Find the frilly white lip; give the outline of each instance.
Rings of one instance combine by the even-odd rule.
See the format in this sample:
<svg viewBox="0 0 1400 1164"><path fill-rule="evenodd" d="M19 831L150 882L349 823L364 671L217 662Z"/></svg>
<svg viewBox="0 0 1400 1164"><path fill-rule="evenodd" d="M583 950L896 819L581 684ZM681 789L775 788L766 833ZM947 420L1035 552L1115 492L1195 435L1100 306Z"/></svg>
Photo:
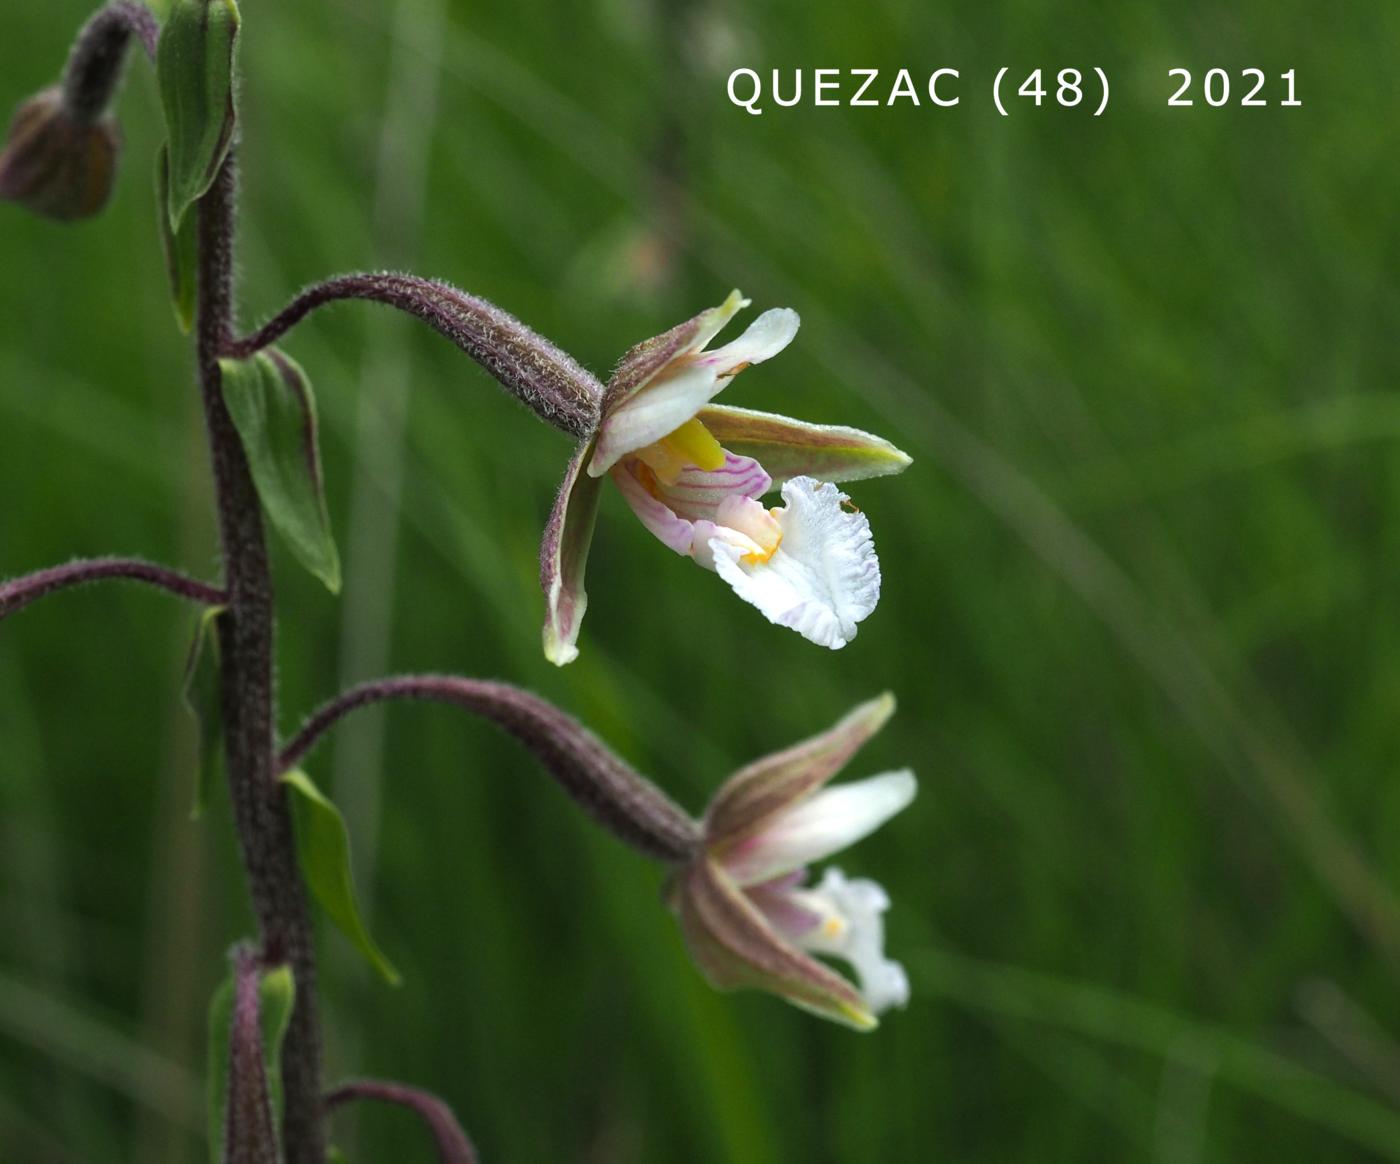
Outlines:
<svg viewBox="0 0 1400 1164"><path fill-rule="evenodd" d="M891 903L886 891L875 881L867 879L847 879L839 869L831 866L815 888L793 890L791 896L798 906L816 916L816 923L794 938L802 948L822 955L838 957L848 962L855 972L863 998L874 1014L906 1006L911 992L903 965L884 956L884 915Z"/></svg>
<svg viewBox="0 0 1400 1164"><path fill-rule="evenodd" d="M880 595L881 573L867 516L842 507L850 499L833 485L802 477L786 482L781 491L787 507L773 512L782 537L771 556L760 562L721 532L710 543L715 569L739 596L756 607L773 623L793 629L809 641L835 650L845 646L856 634L857 624L874 611Z"/></svg>

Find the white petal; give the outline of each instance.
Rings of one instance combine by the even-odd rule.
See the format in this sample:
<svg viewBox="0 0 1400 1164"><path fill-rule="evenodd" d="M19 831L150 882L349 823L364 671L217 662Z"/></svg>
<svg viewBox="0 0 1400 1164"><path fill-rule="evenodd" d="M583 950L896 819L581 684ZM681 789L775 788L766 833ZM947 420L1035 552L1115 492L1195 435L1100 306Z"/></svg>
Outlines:
<svg viewBox="0 0 1400 1164"><path fill-rule="evenodd" d="M788 346L796 336L800 323L800 316L790 308L774 308L764 312L753 321L741 336L720 348L700 353L695 360L713 367L720 376L732 376L744 367L763 362L778 354Z"/></svg>
<svg viewBox="0 0 1400 1164"><path fill-rule="evenodd" d="M839 957L849 962L854 969L867 1004L874 1013L907 1003L909 995L907 975L901 965L885 957L883 914L890 905L888 896L879 884L869 879L848 880L838 868L827 869L821 883L813 889L792 891L793 906L821 916L822 920L798 940L802 947L815 953Z"/></svg>
<svg viewBox="0 0 1400 1164"><path fill-rule="evenodd" d="M729 381L718 376L714 367L692 356L674 362L672 366L610 412L600 428L597 447L587 472L598 477L627 454L659 441L692 418Z"/></svg>
<svg viewBox="0 0 1400 1164"><path fill-rule="evenodd" d="M907 806L916 794L917 783L911 770L902 770L825 788L775 818L762 832L739 844L722 859L726 870L740 886L757 885L819 860L860 840Z"/></svg>
<svg viewBox="0 0 1400 1164"><path fill-rule="evenodd" d="M784 534L780 547L766 562L746 561L736 549L712 544L716 570L741 598L757 607L773 623L792 628L812 642L834 649L842 647L856 635L856 626L877 607L880 589L880 569L866 515L841 508L848 498L833 485L797 477L783 486L782 495L788 506L775 514Z"/></svg>
<svg viewBox="0 0 1400 1164"><path fill-rule="evenodd" d="M796 312L783 308L764 311L738 339L712 352L697 352L677 358L647 384L612 409L600 427L598 445L587 472L600 477L623 456L660 440L691 419L744 368L764 361L781 352L794 339L800 322Z"/></svg>

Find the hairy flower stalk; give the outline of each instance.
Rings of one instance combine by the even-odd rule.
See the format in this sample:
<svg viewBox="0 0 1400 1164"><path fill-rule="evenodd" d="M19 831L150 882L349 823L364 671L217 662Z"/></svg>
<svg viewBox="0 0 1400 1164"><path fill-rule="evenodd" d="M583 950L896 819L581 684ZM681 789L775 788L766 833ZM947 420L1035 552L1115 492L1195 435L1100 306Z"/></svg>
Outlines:
<svg viewBox="0 0 1400 1164"><path fill-rule="evenodd" d="M573 436L581 436L595 427L604 387L569 355L508 313L494 305L440 281L388 272L344 275L322 282L301 293L261 328L231 344L228 354L245 357L270 346L315 309L342 300L368 300L401 310L427 323L490 372L503 387L547 422Z"/></svg>
<svg viewBox="0 0 1400 1164"><path fill-rule="evenodd" d="M431 701L456 705L492 721L521 742L580 807L621 840L648 857L671 863L688 861L698 849L700 826L657 787L640 775L574 719L539 697L508 684L441 675L402 676L371 682L347 690L316 711L280 754L279 765L283 771L296 765L328 729L349 712L369 704L399 699Z"/></svg>
<svg viewBox="0 0 1400 1164"><path fill-rule="evenodd" d="M207 605L220 605L227 597L223 590L154 563L133 559L110 557L77 561L39 571L0 583L0 620L17 612L36 600L54 592L102 580L117 579L141 582L188 600Z"/></svg>
<svg viewBox="0 0 1400 1164"><path fill-rule="evenodd" d="M77 121L90 122L101 116L110 104L120 80L130 39L135 36L149 59L154 60L159 34L159 25L154 15L145 5L134 0L116 0L93 15L74 43L64 74L62 85L65 106Z"/></svg>
<svg viewBox="0 0 1400 1164"><path fill-rule="evenodd" d="M406 1108L418 1116L429 1129L441 1164L477 1164L478 1157L474 1147L446 1103L429 1092L388 1081L364 1079L352 1080L337 1087L325 1096L325 1105L329 1111L353 1101L365 1100L393 1104Z"/></svg>

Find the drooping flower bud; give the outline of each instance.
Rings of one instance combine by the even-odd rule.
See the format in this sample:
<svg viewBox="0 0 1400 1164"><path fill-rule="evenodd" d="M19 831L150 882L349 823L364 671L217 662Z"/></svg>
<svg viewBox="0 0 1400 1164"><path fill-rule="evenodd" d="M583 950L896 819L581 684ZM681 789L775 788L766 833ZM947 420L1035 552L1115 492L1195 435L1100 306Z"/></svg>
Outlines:
<svg viewBox="0 0 1400 1164"><path fill-rule="evenodd" d="M153 56L160 29L151 11L135 0L115 0L90 18L75 40L61 83L43 91L22 104L13 119L0 160L0 199L13 201L42 216L61 221L77 221L97 214L109 199L114 183L121 142L120 130L108 110L119 83L128 46L135 35L149 56Z"/></svg>
<svg viewBox="0 0 1400 1164"><path fill-rule="evenodd" d="M55 85L22 104L11 125L4 150L0 154L0 199L16 202L38 215L60 221L75 221L96 215L105 205L113 189L121 135L114 119L105 117L87 124L75 118L64 102L61 89Z"/></svg>

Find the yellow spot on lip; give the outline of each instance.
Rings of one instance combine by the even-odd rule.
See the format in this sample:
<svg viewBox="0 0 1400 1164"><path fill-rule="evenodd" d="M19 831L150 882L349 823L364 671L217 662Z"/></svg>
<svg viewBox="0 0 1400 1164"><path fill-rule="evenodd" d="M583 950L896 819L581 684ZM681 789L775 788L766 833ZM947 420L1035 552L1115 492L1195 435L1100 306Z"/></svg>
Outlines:
<svg viewBox="0 0 1400 1164"><path fill-rule="evenodd" d="M769 561L780 546L783 538L782 531L778 530L771 544L763 546L759 549L743 555L740 561L751 565L764 564Z"/></svg>
<svg viewBox="0 0 1400 1164"><path fill-rule="evenodd" d="M693 418L650 446L637 450L635 455L653 470L659 480L667 484L673 484L687 467L694 467L704 471L716 471L725 465L725 452L718 442L700 420Z"/></svg>

